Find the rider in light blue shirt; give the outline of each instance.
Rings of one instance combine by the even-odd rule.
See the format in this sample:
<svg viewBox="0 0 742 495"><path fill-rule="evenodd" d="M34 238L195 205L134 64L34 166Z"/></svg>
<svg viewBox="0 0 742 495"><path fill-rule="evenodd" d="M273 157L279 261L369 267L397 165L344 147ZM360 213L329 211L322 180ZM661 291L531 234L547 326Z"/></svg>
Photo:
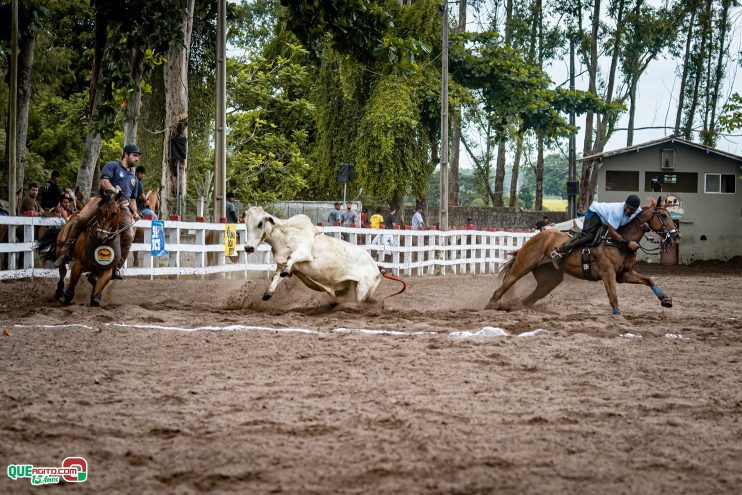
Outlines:
<svg viewBox="0 0 742 495"><path fill-rule="evenodd" d="M589 243L595 236L598 230L604 225L608 227L608 235L617 242L624 242L623 237L616 230L633 220L642 210L640 206L640 199L637 195L633 194L628 197L624 203L593 203L585 214L582 232L557 248L551 253L552 262L555 268L559 269L559 264L563 257L574 249ZM638 243L632 241L625 244L628 249L634 251L638 248Z"/></svg>

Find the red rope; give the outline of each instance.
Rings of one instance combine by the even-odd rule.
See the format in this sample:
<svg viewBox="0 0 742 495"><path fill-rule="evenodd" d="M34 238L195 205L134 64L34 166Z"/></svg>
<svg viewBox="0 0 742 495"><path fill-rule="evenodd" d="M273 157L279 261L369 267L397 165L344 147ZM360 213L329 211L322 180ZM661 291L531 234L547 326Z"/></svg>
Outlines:
<svg viewBox="0 0 742 495"><path fill-rule="evenodd" d="M406 282L403 280L389 275L384 272L382 272L383 277L387 278L388 279L402 283L403 287L400 291L396 293L389 296L387 297L392 297L402 293L406 290L407 286Z"/></svg>

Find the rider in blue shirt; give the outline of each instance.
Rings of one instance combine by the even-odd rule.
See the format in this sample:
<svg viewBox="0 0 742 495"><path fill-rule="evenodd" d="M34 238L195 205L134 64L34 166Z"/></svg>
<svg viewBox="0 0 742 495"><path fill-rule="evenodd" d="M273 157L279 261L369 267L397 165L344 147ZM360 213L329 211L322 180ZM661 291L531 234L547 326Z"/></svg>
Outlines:
<svg viewBox="0 0 742 495"><path fill-rule="evenodd" d="M590 242L595 236L598 230L604 225L608 227L608 235L614 240L625 244L628 249L634 251L640 246L635 241L625 242L623 238L617 229L633 220L642 210L640 206L640 199L637 195L633 194L628 197L624 203L593 203L585 214L582 232L552 251L551 257L554 267L558 269L562 258L574 249Z"/></svg>
<svg viewBox="0 0 742 495"><path fill-rule="evenodd" d="M121 257L114 271L113 278L122 279L119 270L127 258L134 236L133 221L140 219L135 200L138 186L138 180L135 174L135 166L139 159L141 151L137 145L130 144L123 147L122 157L121 161L110 161L105 164L101 172L100 187L102 191L107 190L121 193L121 203L119 228L129 227L122 231L120 241ZM55 262L55 267L61 267L67 260L79 235L87 226L89 222L96 214L101 198L99 194L90 200L75 218L60 256Z"/></svg>

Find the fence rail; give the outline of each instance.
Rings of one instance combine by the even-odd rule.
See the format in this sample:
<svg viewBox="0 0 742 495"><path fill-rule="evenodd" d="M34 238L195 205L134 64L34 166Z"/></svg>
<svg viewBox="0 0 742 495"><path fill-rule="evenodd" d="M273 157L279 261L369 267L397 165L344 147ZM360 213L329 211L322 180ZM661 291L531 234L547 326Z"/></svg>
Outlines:
<svg viewBox="0 0 742 495"><path fill-rule="evenodd" d="M495 273L507 258L508 252L520 248L534 233L521 232L461 230L441 231L429 230L423 231L352 228L322 226L318 227L324 234L344 239L367 250L378 265L397 275L428 275L452 273ZM269 246L263 243L255 253L247 254L238 244L237 257L224 256L224 224L196 222L165 221L165 248L169 254L162 256L152 256L150 250L151 220L139 220L135 226L143 229L143 242L135 242L123 273L128 276L201 276L232 273L247 277L259 275L268 276L276 269ZM0 221L0 280L33 277L55 277L59 273L48 265L42 266L32 250L39 228L59 225L64 221L58 218L18 217L1 216ZM246 233L244 224L237 224L237 231L243 240Z"/></svg>

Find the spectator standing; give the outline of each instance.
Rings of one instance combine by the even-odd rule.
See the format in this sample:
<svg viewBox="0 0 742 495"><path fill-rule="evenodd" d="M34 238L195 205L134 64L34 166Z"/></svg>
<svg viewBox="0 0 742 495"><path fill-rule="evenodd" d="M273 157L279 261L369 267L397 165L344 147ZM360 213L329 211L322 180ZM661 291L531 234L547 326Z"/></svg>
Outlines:
<svg viewBox="0 0 742 495"><path fill-rule="evenodd" d="M74 211L73 206L73 202L72 198L64 194L61 200L55 208L49 210L49 216L58 216L67 219L71 214Z"/></svg>
<svg viewBox="0 0 742 495"><path fill-rule="evenodd" d="M29 187L28 194L24 197L21 204L20 213L22 215L29 211L34 211L38 215L43 215L43 210L38 200L39 188L38 184L34 182L30 182Z"/></svg>
<svg viewBox="0 0 742 495"><path fill-rule="evenodd" d="M358 214L352 210L352 202L348 201L346 204L346 211L342 213L342 227L357 227L358 221Z"/></svg>
<svg viewBox="0 0 742 495"><path fill-rule="evenodd" d="M328 217L327 221L329 226L334 226L338 222L342 222L342 213L341 208L342 204L340 201L336 201L334 204L335 209L331 211Z"/></svg>
<svg viewBox="0 0 742 495"><path fill-rule="evenodd" d="M387 212L387 213L384 217L384 223L386 228L389 229L393 229L395 221L396 209L392 208L390 208Z"/></svg>
<svg viewBox="0 0 742 495"><path fill-rule="evenodd" d="M43 185L41 192L40 204L43 209L52 209L57 207L61 200L63 195L63 192L59 185L61 175L58 170L53 170L51 173L51 178Z"/></svg>
<svg viewBox="0 0 742 495"><path fill-rule="evenodd" d="M384 221L384 219L380 212L380 209L376 208L375 213L371 216L370 221L371 228L373 228L378 229Z"/></svg>
<svg viewBox="0 0 742 495"><path fill-rule="evenodd" d="M412 230L420 230L425 228L425 224L422 215L422 206L417 206L414 214L412 218Z"/></svg>
<svg viewBox="0 0 742 495"><path fill-rule="evenodd" d="M227 200L225 206L227 221L227 223L232 223L236 224L239 223L238 217L234 203L236 199L234 192L227 193Z"/></svg>

